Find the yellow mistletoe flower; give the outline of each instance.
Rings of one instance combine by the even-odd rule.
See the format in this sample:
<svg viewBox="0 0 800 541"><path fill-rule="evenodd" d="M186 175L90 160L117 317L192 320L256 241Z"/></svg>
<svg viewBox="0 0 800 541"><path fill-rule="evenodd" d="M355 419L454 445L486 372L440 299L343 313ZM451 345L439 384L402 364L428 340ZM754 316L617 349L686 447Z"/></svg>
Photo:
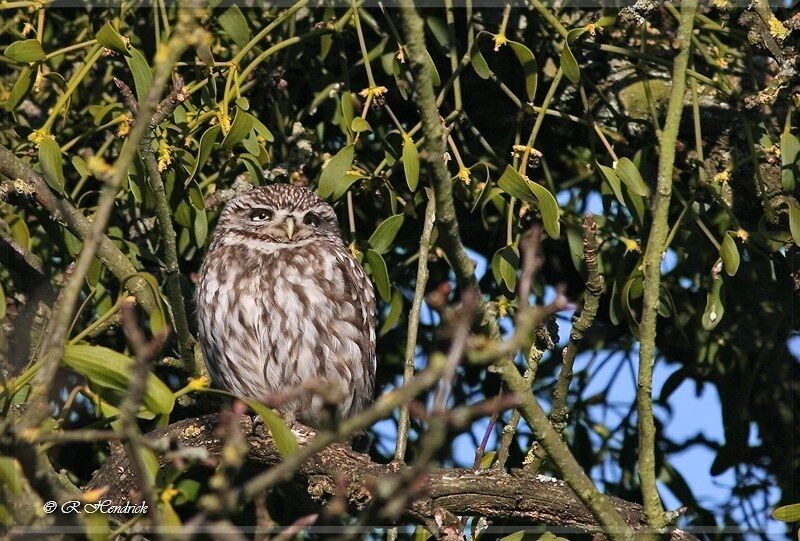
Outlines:
<svg viewBox="0 0 800 541"><path fill-rule="evenodd" d="M504 33L499 33L494 36L493 40L495 45L494 47L494 51L498 51L500 47L506 44L508 40L507 39Z"/></svg>
<svg viewBox="0 0 800 541"><path fill-rule="evenodd" d="M721 184L728 182L730 177L730 171L726 170L719 173L715 174L712 180L716 183Z"/></svg>
<svg viewBox="0 0 800 541"><path fill-rule="evenodd" d="M191 378L186 386L192 390L197 390L204 389L210 387L211 382L209 377L204 375L199 377Z"/></svg>
<svg viewBox="0 0 800 541"><path fill-rule="evenodd" d="M469 169L463 166L462 165L459 169L458 175L460 179L464 184L469 185L470 183L470 173Z"/></svg>
<svg viewBox="0 0 800 541"><path fill-rule="evenodd" d="M373 86L364 89L360 91L359 95L365 98L372 97L378 97L388 92L387 88L383 86Z"/></svg>
<svg viewBox="0 0 800 541"><path fill-rule="evenodd" d="M159 171L164 171L167 167L172 161L169 145L164 141L159 142L158 157L158 167Z"/></svg>
<svg viewBox="0 0 800 541"><path fill-rule="evenodd" d="M129 133L131 124L129 123L132 119L129 114L124 114L118 128L116 133L117 137L123 138Z"/></svg>
<svg viewBox="0 0 800 541"><path fill-rule="evenodd" d="M633 251L639 252L641 249L639 244L636 240L628 238L623 237L619 239L621 240L625 246L627 252L635 252Z"/></svg>

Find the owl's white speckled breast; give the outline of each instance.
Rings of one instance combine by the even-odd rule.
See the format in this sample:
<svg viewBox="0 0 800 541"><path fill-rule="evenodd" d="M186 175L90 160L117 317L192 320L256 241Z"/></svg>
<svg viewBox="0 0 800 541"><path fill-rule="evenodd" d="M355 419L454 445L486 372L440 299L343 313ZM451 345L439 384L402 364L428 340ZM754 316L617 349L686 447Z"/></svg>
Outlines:
<svg viewBox="0 0 800 541"><path fill-rule="evenodd" d="M357 397L370 396L374 374L374 297L370 283L359 266L342 246L323 246L319 243L308 243L302 246L239 246L218 245L209 254L202 270L197 301L201 343L209 370L216 384L237 394L260 399L316 379L341 389L344 396L341 413L347 415L362 408L364 400ZM285 409L295 411L299 419L313 423L322 404L321 397L307 395L286 405Z"/></svg>

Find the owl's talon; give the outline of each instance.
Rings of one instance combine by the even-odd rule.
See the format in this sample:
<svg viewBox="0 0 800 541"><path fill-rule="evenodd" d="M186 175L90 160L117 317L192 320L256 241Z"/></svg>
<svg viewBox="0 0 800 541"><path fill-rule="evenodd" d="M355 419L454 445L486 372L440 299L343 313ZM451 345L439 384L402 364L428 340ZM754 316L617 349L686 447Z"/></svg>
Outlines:
<svg viewBox="0 0 800 541"><path fill-rule="evenodd" d="M289 412L281 412L280 415L281 417L287 425L287 426L291 428L294 424L296 420L296 417L295 412L291 411L287 411Z"/></svg>

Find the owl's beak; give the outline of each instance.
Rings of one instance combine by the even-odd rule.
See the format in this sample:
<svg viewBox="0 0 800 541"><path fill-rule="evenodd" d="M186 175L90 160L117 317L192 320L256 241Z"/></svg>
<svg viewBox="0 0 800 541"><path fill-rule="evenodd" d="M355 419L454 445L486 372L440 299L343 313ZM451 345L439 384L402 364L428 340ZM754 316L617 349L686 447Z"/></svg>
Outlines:
<svg viewBox="0 0 800 541"><path fill-rule="evenodd" d="M289 240L292 240L295 229L295 222L293 217L288 217L285 221L285 225L287 236Z"/></svg>

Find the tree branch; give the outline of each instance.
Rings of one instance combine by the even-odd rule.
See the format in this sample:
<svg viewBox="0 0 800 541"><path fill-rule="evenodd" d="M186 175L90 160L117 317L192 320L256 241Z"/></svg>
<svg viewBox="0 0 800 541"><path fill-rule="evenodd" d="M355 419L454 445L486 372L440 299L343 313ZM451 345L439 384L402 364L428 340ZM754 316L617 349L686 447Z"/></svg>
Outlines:
<svg viewBox="0 0 800 541"><path fill-rule="evenodd" d="M455 515L478 516L501 520L511 519L574 528L579 531L600 532L602 528L565 482L516 470L511 475L495 471L435 468L427 471L423 487L409 502L404 516L418 523L434 520L437 510L443 509ZM355 452L346 444L334 443L316 453L301 464L292 482L302 484L305 492L319 505L328 498L336 495L337 479L344 477L347 482L347 498L357 510L363 510L377 495L376 488L381 481L394 478L399 472L395 465L373 463L368 455ZM214 414L178 422L146 435L152 441L168 439L183 447L203 448L210 457L218 457L225 443L216 428L223 422L221 414ZM109 487L104 497L115 502L125 502L136 488L129 458L124 452L112 456L96 473L86 489ZM250 417L244 415L239 424L249 447L247 462L274 468L283 462L269 433L262 424L254 424ZM639 505L611 497L606 497L630 529L641 531L645 526L642 509ZM317 435L312 429L296 424L293 433L301 446L308 446ZM691 535L679 530L672 530L671 539L694 539Z"/></svg>
<svg viewBox="0 0 800 541"><path fill-rule="evenodd" d="M139 154L145 165L149 182L155 196L155 209L160 235L163 241L164 261L164 285L168 297L175 326L181 358L186 371L196 376L203 373L203 365L195 360L193 348L196 341L190 333L183 293L180 284L180 271L177 250L176 234L172 222L172 213L155 153L152 147L154 136L154 129L172 113L178 103L183 100L183 79L178 77L170 94L160 103L150 122L150 126L139 145ZM124 82L115 78L115 83L130 111L135 115L139 107L130 89Z"/></svg>
<svg viewBox="0 0 800 541"><path fill-rule="evenodd" d="M89 236L92 228L92 222L84 216L82 212L66 200L60 198L54 194L42 176L31 168L28 164L18 158L7 148L0 143L0 182L0 187L7 191L15 191L27 199L31 199L43 209L52 220L65 227L84 243ZM121 282L127 279L126 287L136 298L138 303L150 314L157 306L156 300L145 280L139 277L129 278L138 272L131 262L114 244L107 236L103 235L98 240L96 256L107 269Z"/></svg>
<svg viewBox="0 0 800 541"><path fill-rule="evenodd" d="M429 273L428 266L428 257L431 245L431 236L435 218L435 195L428 190L428 201L426 208L418 255L418 269L414 296L411 309L408 318L408 330L405 354L405 363L403 377L403 382L410 381L414 374L414 364L421 307L423 302ZM400 462L404 461L410 423L409 412L407 406L403 406L400 412L397 441L395 452L395 461Z"/></svg>
<svg viewBox="0 0 800 541"><path fill-rule="evenodd" d="M643 259L644 277L643 307L640 329L640 353L637 396L637 416L639 447L639 470L643 499L648 522L654 528L661 528L667 525L668 520L661 501L656 483L655 444L656 433L654 420L652 392L653 367L655 359L656 326L661 280L661 265L669 229L668 217L671 198L676 145L683 108L692 33L697 4L696 0L686 0L681 5L681 19L676 40L681 49L673 64L672 87L663 130L659 143L660 150L657 185L651 201L653 216Z"/></svg>
<svg viewBox="0 0 800 541"><path fill-rule="evenodd" d="M587 274L586 288L583 305L579 315L575 316L572 326L568 343L562 354L562 366L554 389L550 418L554 428L559 434L563 434L567 424L567 397L573 374L573 368L579 345L584 338L584 334L591 326L597 314L600 299L605 289L604 277L599 272L597 254L598 245L596 234L597 226L592 214L588 214L583 220L583 248ZM530 461L525 467L533 472L538 471L545 457L539 445L534 443L528 455Z"/></svg>
<svg viewBox="0 0 800 541"><path fill-rule="evenodd" d="M440 233L438 242L444 251L462 289L480 291L474 272L473 264L467 254L461 241L452 193L452 187L444 158L444 135L436 102L425 46L423 22L411 0L402 0L401 7L410 60L415 73L415 100L419 108L427 153L434 172L433 184L436 195L438 228ZM600 493L575 459L567 446L553 428L524 377L520 374L511 356L504 356L494 366L512 392L517 393L523 401L521 408L523 416L565 479L581 499L592 511L611 538L627 539L633 537L633 532L607 498ZM477 297L477 310L481 325L492 340L501 339L498 325L492 312L480 293Z"/></svg>

